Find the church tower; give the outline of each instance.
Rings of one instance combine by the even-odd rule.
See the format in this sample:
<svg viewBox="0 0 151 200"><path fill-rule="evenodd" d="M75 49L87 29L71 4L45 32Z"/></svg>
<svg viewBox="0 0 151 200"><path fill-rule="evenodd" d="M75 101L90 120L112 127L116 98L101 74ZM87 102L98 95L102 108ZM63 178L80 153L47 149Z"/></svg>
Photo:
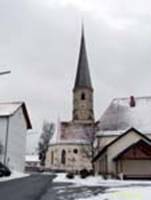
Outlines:
<svg viewBox="0 0 151 200"><path fill-rule="evenodd" d="M82 30L79 57L76 76L75 83L73 91L73 121L75 122L90 123L94 122L93 100L93 89L91 81L90 73L88 63L86 48L85 44L84 31Z"/></svg>

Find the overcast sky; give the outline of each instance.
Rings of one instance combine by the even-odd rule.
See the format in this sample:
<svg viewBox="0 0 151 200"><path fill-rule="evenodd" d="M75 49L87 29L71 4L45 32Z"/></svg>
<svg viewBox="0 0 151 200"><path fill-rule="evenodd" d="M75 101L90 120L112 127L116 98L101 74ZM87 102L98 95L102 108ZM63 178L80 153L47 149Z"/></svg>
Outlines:
<svg viewBox="0 0 151 200"><path fill-rule="evenodd" d="M85 32L86 44L90 69L94 90L94 99L96 120L100 117L102 113L114 97L123 97L133 95L138 96L151 95L151 0L128 0L124 1L118 0L23 0L0 0L0 70L7 68L13 70L9 76L0 76L0 101L25 101L32 121L33 127L36 131L40 131L43 120L55 121L58 117L62 120L70 120L72 112L72 93L77 65L80 41L81 29L81 22L83 17Z"/></svg>

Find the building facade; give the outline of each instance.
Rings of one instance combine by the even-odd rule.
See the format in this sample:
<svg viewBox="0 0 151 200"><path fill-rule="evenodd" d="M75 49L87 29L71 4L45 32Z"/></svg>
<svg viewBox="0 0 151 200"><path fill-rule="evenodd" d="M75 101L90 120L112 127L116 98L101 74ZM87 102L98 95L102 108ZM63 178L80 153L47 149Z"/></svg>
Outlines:
<svg viewBox="0 0 151 200"><path fill-rule="evenodd" d="M96 134L96 141L95 141L97 148L96 155L93 161L95 165L96 174L109 175L116 177L123 176L126 178L151 178L151 117L150 119L151 111L151 97L131 97L129 98L124 98L114 99L109 106L105 112L102 116L98 124L98 128L99 130Z"/></svg>
<svg viewBox="0 0 151 200"><path fill-rule="evenodd" d="M10 103L0 103L0 143L1 147L0 156L0 161L10 168L12 170L24 172L25 162L26 143L26 139L27 129L31 129L31 124L27 111L25 104L22 102L14 102Z"/></svg>

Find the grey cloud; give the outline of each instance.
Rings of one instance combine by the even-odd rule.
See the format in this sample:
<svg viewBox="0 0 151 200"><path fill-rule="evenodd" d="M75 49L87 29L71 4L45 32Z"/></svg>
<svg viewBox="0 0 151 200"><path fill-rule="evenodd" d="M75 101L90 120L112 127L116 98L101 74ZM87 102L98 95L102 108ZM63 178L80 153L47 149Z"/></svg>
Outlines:
<svg viewBox="0 0 151 200"><path fill-rule="evenodd" d="M149 85L151 85L150 72L151 59L150 55L151 49L151 17L150 13L151 9L151 5L150 1L127 1L126 5L122 5L120 0L113 1L87 1L90 5L94 4L93 10L82 12L82 10L73 4L61 4L62 1L34 0L15 0L11 1L5 0L0 0L0 22L1 26L0 37L0 65L7 64L13 72L10 76L0 77L0 89L1 93L0 98L1 101L17 100L25 100L27 104L32 120L35 129L40 130L44 118L55 122L59 114L63 120L70 120L72 109L72 91L76 69L79 48L81 24L81 14L84 18L86 43L87 47L90 68L92 76L95 93L95 105L96 119L98 119L106 107L114 97L134 95L151 95L151 90Z"/></svg>

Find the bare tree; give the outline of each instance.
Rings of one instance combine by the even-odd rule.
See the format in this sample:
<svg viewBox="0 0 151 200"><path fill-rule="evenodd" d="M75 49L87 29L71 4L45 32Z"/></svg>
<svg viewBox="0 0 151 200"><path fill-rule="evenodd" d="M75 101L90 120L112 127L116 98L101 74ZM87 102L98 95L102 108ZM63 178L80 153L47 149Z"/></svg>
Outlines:
<svg viewBox="0 0 151 200"><path fill-rule="evenodd" d="M0 140L0 155L4 154L3 153L3 146Z"/></svg>
<svg viewBox="0 0 151 200"><path fill-rule="evenodd" d="M44 121L42 129L42 131L38 145L38 150L40 162L41 166L44 166L45 164L46 154L48 150L49 146L49 142L52 137L54 133L54 124L52 123L50 123L46 121Z"/></svg>

